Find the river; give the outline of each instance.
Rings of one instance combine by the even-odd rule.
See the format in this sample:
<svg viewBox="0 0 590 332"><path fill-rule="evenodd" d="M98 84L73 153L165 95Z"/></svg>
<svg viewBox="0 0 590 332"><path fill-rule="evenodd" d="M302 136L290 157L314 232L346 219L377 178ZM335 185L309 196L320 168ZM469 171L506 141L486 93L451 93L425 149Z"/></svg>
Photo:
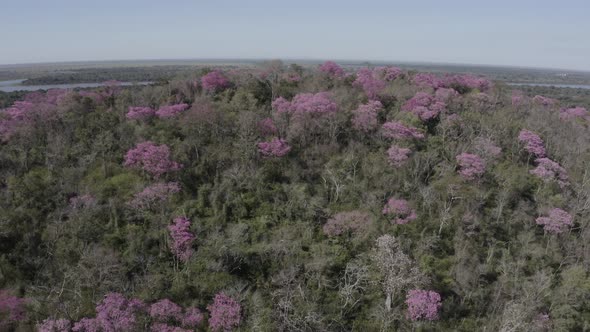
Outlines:
<svg viewBox="0 0 590 332"><path fill-rule="evenodd" d="M548 87L563 88L582 89L590 89L590 85L570 84L545 83L524 83L510 82L505 83L511 86L527 86Z"/></svg>
<svg viewBox="0 0 590 332"><path fill-rule="evenodd" d="M6 92L23 91L35 91L39 90L60 89L88 88L100 87L105 85L105 83L82 83L62 84L40 85L21 85L27 79L20 79L17 80L0 81L0 91ZM148 85L154 82L120 82L119 85L123 86L142 85Z"/></svg>

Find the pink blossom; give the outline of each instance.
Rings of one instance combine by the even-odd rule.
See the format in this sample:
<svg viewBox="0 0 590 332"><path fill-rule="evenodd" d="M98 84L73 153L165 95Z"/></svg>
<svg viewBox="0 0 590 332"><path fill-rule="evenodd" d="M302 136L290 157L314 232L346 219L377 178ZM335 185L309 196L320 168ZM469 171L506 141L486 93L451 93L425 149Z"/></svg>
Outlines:
<svg viewBox="0 0 590 332"><path fill-rule="evenodd" d="M423 139L425 135L416 128L403 125L400 121L393 121L391 122L386 122L382 127L383 136L387 138L400 139Z"/></svg>
<svg viewBox="0 0 590 332"><path fill-rule="evenodd" d="M26 316L26 310L25 306L27 302L26 299L11 295L9 293L7 290L0 290L0 319L0 330L8 329L11 325L19 322L25 320Z"/></svg>
<svg viewBox="0 0 590 332"><path fill-rule="evenodd" d="M163 323L153 323L150 328L151 332L190 332L194 331L192 329L190 330L179 327L173 326Z"/></svg>
<svg viewBox="0 0 590 332"><path fill-rule="evenodd" d="M411 150L407 148L402 148L395 145L392 145L388 150L387 152L388 160L391 165L395 167L399 167L403 166L408 159L411 152Z"/></svg>
<svg viewBox="0 0 590 332"><path fill-rule="evenodd" d="M401 106L401 110L410 112L416 108L417 107L428 107L433 101L433 97L431 94L424 92L417 92L415 96L408 100Z"/></svg>
<svg viewBox="0 0 590 332"><path fill-rule="evenodd" d="M268 142L262 142L258 143L258 150L260 154L266 157L282 157L288 154L291 148L288 144L284 139L275 138Z"/></svg>
<svg viewBox="0 0 590 332"><path fill-rule="evenodd" d="M377 128L378 124L378 119L377 119L379 111L381 111L383 107L380 101L370 101L366 104L362 104L358 106L358 108L352 111L353 115L352 124L354 128L361 131L368 132Z"/></svg>
<svg viewBox="0 0 590 332"><path fill-rule="evenodd" d="M272 108L278 113L290 113L292 109L291 106L291 102L286 99L282 97L279 97L273 101L272 104Z"/></svg>
<svg viewBox="0 0 590 332"><path fill-rule="evenodd" d="M258 122L258 127L260 134L264 136L268 136L276 134L278 132L276 127L272 118L266 118Z"/></svg>
<svg viewBox="0 0 590 332"><path fill-rule="evenodd" d="M141 107L129 107L128 112L126 115L127 118L133 120L143 120L148 119L156 115L156 111L149 107L143 107L139 106Z"/></svg>
<svg viewBox="0 0 590 332"><path fill-rule="evenodd" d="M195 236L190 230L191 222L188 218L182 217L177 217L173 220L173 224L168 226L168 230L169 230L172 241L170 245L171 250L175 256L179 259L184 262L188 261L194 252L192 245L195 240Z"/></svg>
<svg viewBox="0 0 590 332"><path fill-rule="evenodd" d="M348 212L341 212L336 214L326 222L326 223L323 227L323 233L330 237L338 236L347 232L358 233L366 230L372 222L372 218L370 214L362 211L352 211Z"/></svg>
<svg viewBox="0 0 590 332"><path fill-rule="evenodd" d="M241 313L240 315L241 308L240 304L235 300L222 292L216 295L213 303L207 306L207 308L210 314L209 321L209 326L212 331L230 331L241 323Z"/></svg>
<svg viewBox="0 0 590 332"><path fill-rule="evenodd" d="M162 106L155 112L156 113L154 114L160 118L170 118L175 116L183 112L189 108L189 105L185 103L181 103L181 104Z"/></svg>
<svg viewBox="0 0 590 332"><path fill-rule="evenodd" d="M482 176L485 172L485 164L484 160L480 157L476 155L467 153L463 153L455 157L459 166L459 173L464 179L469 180L473 180L477 178Z"/></svg>
<svg viewBox="0 0 590 332"><path fill-rule="evenodd" d="M344 77L345 73L343 69L339 65L332 61L326 61L326 62L319 66L319 71L327 74L333 77L338 78Z"/></svg>
<svg viewBox="0 0 590 332"><path fill-rule="evenodd" d="M416 211L410 207L409 202L403 199L390 198L387 202L383 209L382 213L388 216L393 217L392 222L396 224L406 224L416 219L417 218Z"/></svg>
<svg viewBox="0 0 590 332"><path fill-rule="evenodd" d="M543 140L536 134L528 130L524 129L520 131L518 138L519 141L525 144L525 150L530 153L537 157L546 157L546 152Z"/></svg>
<svg viewBox="0 0 590 332"><path fill-rule="evenodd" d="M129 300L119 293L108 293L96 307L96 318L85 318L74 324L73 332L95 332L102 331L106 332L125 331L131 331L137 329L138 321L137 314L145 309L143 301L136 299Z"/></svg>
<svg viewBox="0 0 590 332"><path fill-rule="evenodd" d="M472 90L476 89L480 91L486 91L492 87L492 83L487 79L480 77L475 76L468 74L464 74L460 75L448 75L444 77L443 84L446 87L451 87L457 90L461 91L461 90L465 91Z"/></svg>
<svg viewBox="0 0 590 332"><path fill-rule="evenodd" d="M291 108L294 113L301 113L318 114L320 115L333 113L338 111L338 106L331 98L331 94L328 92L320 92L315 94L309 93L305 93L297 94L293 99L291 103Z"/></svg>
<svg viewBox="0 0 590 332"><path fill-rule="evenodd" d="M41 323L37 325L37 331L40 332L69 332L72 326L70 320L66 319L48 319L50 318L46 319Z"/></svg>
<svg viewBox="0 0 590 332"><path fill-rule="evenodd" d="M72 329L72 331L77 332L102 332L103 330L100 321L94 318L84 318L77 322L75 323Z"/></svg>
<svg viewBox="0 0 590 332"><path fill-rule="evenodd" d="M173 302L167 299L162 299L152 304L149 309L149 314L151 318L157 321L162 322L167 322L171 320L176 321L182 320L183 316L181 307Z"/></svg>
<svg viewBox="0 0 590 332"><path fill-rule="evenodd" d="M385 89L386 83L378 77L380 72L372 70L368 68L363 68L357 71L355 82L354 80L353 85L362 88L369 99L376 99L381 92Z"/></svg>
<svg viewBox="0 0 590 332"><path fill-rule="evenodd" d="M204 90L212 93L219 92L226 89L231 86L230 81L218 70L214 70L205 75L201 79L201 83Z"/></svg>
<svg viewBox="0 0 590 332"><path fill-rule="evenodd" d="M375 74L385 81L390 82L388 81L392 81L401 76L403 72L400 68L392 66L388 66L384 67L378 67L374 69Z"/></svg>
<svg viewBox="0 0 590 332"><path fill-rule="evenodd" d="M412 82L416 85L422 87L429 87L435 89L440 88L438 87L443 87L444 84L442 80L435 75L430 73L418 73L413 77Z"/></svg>
<svg viewBox="0 0 590 332"><path fill-rule="evenodd" d="M410 99L401 107L402 111L407 111L411 112L417 116L423 121L428 121L438 117L438 115L446 110L446 105L444 102L437 100L431 95L427 93L423 92L418 92L415 96Z"/></svg>
<svg viewBox="0 0 590 332"><path fill-rule="evenodd" d="M581 107L577 107L569 108L565 109L565 108L560 110L559 118L566 121L568 120L577 119L590 120L590 116L586 108Z"/></svg>
<svg viewBox="0 0 590 332"><path fill-rule="evenodd" d="M569 185L569 178L566 170L560 165L556 162L548 158L539 158L534 161L537 163L537 167L529 172L534 175L535 175L541 179L545 182L556 181L561 188L563 188Z"/></svg>
<svg viewBox="0 0 590 332"><path fill-rule="evenodd" d="M573 225L573 218L570 214L563 210L558 208L554 208L549 211L548 216L544 216L536 218L536 224L543 226L545 231L549 233L556 234L562 233L568 229Z"/></svg>
<svg viewBox="0 0 590 332"><path fill-rule="evenodd" d="M191 328L193 329L197 327L203 322L204 318L203 313L199 309L194 307L190 307L185 310L185 313L182 319L182 326L187 328Z"/></svg>
<svg viewBox="0 0 590 332"><path fill-rule="evenodd" d="M126 153L125 158L124 166L137 169L141 169L149 173L155 177L158 178L167 172L179 170L182 166L174 161L170 160L170 148L166 145L157 145L151 141L148 141L137 144L135 148L131 149Z"/></svg>
<svg viewBox="0 0 590 332"><path fill-rule="evenodd" d="M152 208L156 205L166 201L170 197L174 194L180 192L181 188L177 182L170 182L166 183L157 183L149 186L145 188L140 192L134 195L134 199L128 203L133 208L139 210L147 210Z"/></svg>
<svg viewBox="0 0 590 332"><path fill-rule="evenodd" d="M407 317L412 321L425 320L431 321L440 319L438 312L442 305L440 294L434 291L423 290L419 289L415 289L409 291L406 297L406 303L408 307Z"/></svg>
<svg viewBox="0 0 590 332"><path fill-rule="evenodd" d="M455 90L451 88L438 88L435 93L435 100L447 103L455 98L459 97L459 93Z"/></svg>

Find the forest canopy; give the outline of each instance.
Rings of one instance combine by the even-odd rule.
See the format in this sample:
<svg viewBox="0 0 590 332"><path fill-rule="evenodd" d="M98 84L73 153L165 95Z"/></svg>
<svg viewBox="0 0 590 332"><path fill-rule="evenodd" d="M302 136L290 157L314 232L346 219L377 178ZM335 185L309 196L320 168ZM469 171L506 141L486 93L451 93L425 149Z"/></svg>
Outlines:
<svg viewBox="0 0 590 332"><path fill-rule="evenodd" d="M574 96L535 95L531 89L514 90L504 84L477 75L416 72L390 66L349 69L330 61L311 69L274 61L257 68L211 68L149 86L123 87L112 81L102 88L18 93L0 112L0 330L39 331L416 331L581 331L590 329L590 154L589 107Z"/></svg>

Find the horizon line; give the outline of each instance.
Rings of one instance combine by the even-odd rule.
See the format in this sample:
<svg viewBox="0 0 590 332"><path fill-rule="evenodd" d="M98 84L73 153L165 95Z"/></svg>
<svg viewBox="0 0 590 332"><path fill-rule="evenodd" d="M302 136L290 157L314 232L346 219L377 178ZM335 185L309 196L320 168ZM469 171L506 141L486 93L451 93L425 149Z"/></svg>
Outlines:
<svg viewBox="0 0 590 332"><path fill-rule="evenodd" d="M133 59L84 60L56 61L33 62L11 63L0 63L0 68L31 66L50 65L84 64L103 63L130 62L164 62L185 61L204 62L208 61L217 62L259 62L261 63L274 60L298 62L308 62L320 64L326 61L333 61L340 64L349 64L354 63L362 64L362 63L413 65L461 66L472 67L502 68L513 69L540 70L563 71L590 73L590 69L580 69L549 67L526 66L518 65L505 65L495 64L473 63L445 62L416 61L398 60L340 59L331 59L310 57L294 58L278 58L280 57L270 58L263 57L257 58L242 58L222 57L210 58L204 57L202 58L155 58Z"/></svg>

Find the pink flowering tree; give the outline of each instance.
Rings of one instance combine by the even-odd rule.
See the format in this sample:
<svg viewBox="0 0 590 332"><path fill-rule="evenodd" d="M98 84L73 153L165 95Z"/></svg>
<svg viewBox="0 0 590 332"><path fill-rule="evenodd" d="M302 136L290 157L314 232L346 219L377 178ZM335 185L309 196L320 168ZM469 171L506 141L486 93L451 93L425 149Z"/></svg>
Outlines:
<svg viewBox="0 0 590 332"><path fill-rule="evenodd" d="M135 169L140 169L148 173L157 178L168 172L179 170L181 165L171 160L170 159L170 148L166 145L157 145L149 140L136 145L136 147L128 151L125 156L124 166Z"/></svg>
<svg viewBox="0 0 590 332"><path fill-rule="evenodd" d="M573 226L573 217L567 212L561 209L557 208L552 208L549 212L547 216L541 216L536 219L536 224L543 226L545 232L553 234L558 234L562 233L567 230Z"/></svg>
<svg viewBox="0 0 590 332"><path fill-rule="evenodd" d="M439 319L439 311L442 305L440 293L433 291L418 289L413 289L408 292L406 296L406 304L408 307L407 318L413 321L418 321L422 320L433 321Z"/></svg>
<svg viewBox="0 0 590 332"><path fill-rule="evenodd" d="M261 135L264 136L269 136L277 134L278 130L272 118L266 118L258 122L258 129Z"/></svg>
<svg viewBox="0 0 590 332"><path fill-rule="evenodd" d="M230 331L236 327L238 327L241 321L241 306L237 301L222 292L216 295L213 303L207 306L207 310L209 311L209 326L212 331Z"/></svg>
<svg viewBox="0 0 590 332"><path fill-rule="evenodd" d="M315 94L311 93L300 93L295 96L290 104L290 109L293 113L298 114L311 114L320 115L332 114L338 111L338 105L333 101L329 92L320 92Z"/></svg>
<svg viewBox="0 0 590 332"><path fill-rule="evenodd" d="M129 206L137 210L149 210L165 202L173 195L181 191L180 185L176 182L169 182L167 183L157 183L150 185L146 187L140 192L134 195L133 199L129 202Z"/></svg>
<svg viewBox="0 0 590 332"><path fill-rule="evenodd" d="M434 95L435 100L445 103L448 103L452 101L460 96L458 92L455 90L451 88L438 88L435 92L435 97Z"/></svg>
<svg viewBox="0 0 590 332"><path fill-rule="evenodd" d="M12 327L19 322L26 319L26 307L27 301L26 299L11 295L7 290L0 290L0 330L10 331Z"/></svg>
<svg viewBox="0 0 590 332"><path fill-rule="evenodd" d="M39 122L46 122L56 115L58 110L57 106L67 99L71 94L68 90L58 89L51 89L44 93L38 92L29 93L25 96L23 101L15 101L12 106L4 110L0 110L0 140L7 141L15 134L29 130L33 130L37 127Z"/></svg>
<svg viewBox="0 0 590 332"><path fill-rule="evenodd" d="M277 112L275 113L284 114L291 113L292 111L292 106L291 102L286 99L282 97L277 97L272 103L272 108Z"/></svg>
<svg viewBox="0 0 590 332"><path fill-rule="evenodd" d="M431 94L424 92L417 92L413 97L408 100L402 105L401 110L410 112L414 109L419 106L427 107L428 106L433 102L434 98Z"/></svg>
<svg viewBox="0 0 590 332"><path fill-rule="evenodd" d="M170 248L172 252L179 260L184 262L188 261L194 252L192 245L195 240L195 236L190 230L191 222L188 218L182 217L176 217L171 225L167 226L172 240L170 244Z"/></svg>
<svg viewBox="0 0 590 332"><path fill-rule="evenodd" d="M445 87L449 87L463 93L473 90L477 89L481 92L488 90L493 86L492 82L485 78L472 75L468 74L463 74L459 75L447 75L443 78L442 83Z"/></svg>
<svg viewBox="0 0 590 332"><path fill-rule="evenodd" d="M136 299L127 299L122 294L116 293L107 293L102 301L97 304L96 309L96 318L85 318L74 324L73 328L73 332L107 331L130 331L138 329L139 320L138 315L145 310L145 305L143 301Z"/></svg>
<svg viewBox="0 0 590 332"><path fill-rule="evenodd" d="M526 129L522 129L519 134L518 139L520 142L524 144L524 149L529 153L537 157L541 158L546 156L546 152L543 140L539 136L533 132Z"/></svg>
<svg viewBox="0 0 590 332"><path fill-rule="evenodd" d="M464 179L469 180L474 180L482 176L485 172L486 167L485 162L482 158L477 155L473 154L465 153L456 156L456 158L459 168L458 172Z"/></svg>
<svg viewBox="0 0 590 332"><path fill-rule="evenodd" d="M356 109L352 111L353 115L352 122L353 128L354 128L360 131L367 132L377 129L378 125L378 113L384 108L380 101L370 101L366 104L359 105Z"/></svg>
<svg viewBox="0 0 590 332"><path fill-rule="evenodd" d="M396 145L392 145L387 151L387 157L389 164L393 166L394 167L398 168L404 165L409 158L411 151L409 148L403 148Z"/></svg>
<svg viewBox="0 0 590 332"><path fill-rule="evenodd" d="M388 82L392 81L401 76L402 76L403 72L401 68L396 67L392 66L387 66L383 67L378 67L374 69L374 73L380 78L385 81Z"/></svg>
<svg viewBox="0 0 590 332"><path fill-rule="evenodd" d="M565 121L572 120L576 120L578 119L586 121L590 121L590 115L586 109L586 108L577 106L579 107L565 108L560 110L559 117L560 119Z"/></svg>
<svg viewBox="0 0 590 332"><path fill-rule="evenodd" d="M430 94L423 92L417 92L416 95L404 103L401 108L403 112L404 111L410 112L414 114L419 117L423 121L428 121L436 118L442 113L446 111L446 105L443 101L438 99L434 96Z"/></svg>
<svg viewBox="0 0 590 332"><path fill-rule="evenodd" d="M366 212L355 210L356 211L343 212L337 213L324 224L323 229L324 234L330 237L339 236L346 233L350 233L357 234L367 230L373 221L371 215Z"/></svg>
<svg viewBox="0 0 590 332"><path fill-rule="evenodd" d="M183 316L183 310L180 306L173 302L168 299L162 299L152 304L149 308L149 316L154 320L160 322L178 322L182 320Z"/></svg>
<svg viewBox="0 0 590 332"><path fill-rule="evenodd" d="M416 211L411 208L410 204L406 200L402 199L390 198L385 205L382 212L385 215L392 218L392 223L399 224L406 224L416 219L417 218Z"/></svg>
<svg viewBox="0 0 590 332"><path fill-rule="evenodd" d="M141 107L129 107L128 112L126 115L127 118L131 120L146 120L151 118L155 116L157 112L153 109L149 107L143 107L139 106Z"/></svg>
<svg viewBox="0 0 590 332"><path fill-rule="evenodd" d="M261 155L265 157L282 157L288 154L291 149L290 145L283 139L275 138L270 141L266 142L261 142L257 144L258 150Z"/></svg>
<svg viewBox="0 0 590 332"><path fill-rule="evenodd" d="M180 104L161 106L154 114L160 118L171 118L176 116L185 111L189 108L189 105L185 103Z"/></svg>
<svg viewBox="0 0 590 332"><path fill-rule="evenodd" d="M211 93L214 93L222 91L230 87L231 85L230 81L227 78L220 70L215 70L208 73L201 78L201 84L204 90Z"/></svg>
<svg viewBox="0 0 590 332"><path fill-rule="evenodd" d="M182 326L186 328L194 329L201 325L204 320L204 316L201 310L195 307L188 307L190 308L186 308L185 312L182 318Z"/></svg>
<svg viewBox="0 0 590 332"><path fill-rule="evenodd" d="M326 62L319 66L319 71L328 75L335 78L340 78L344 77L345 73L341 66L332 61L326 61Z"/></svg>
<svg viewBox="0 0 590 332"><path fill-rule="evenodd" d="M164 323L156 322L151 324L150 329L151 332L193 332L193 330L191 329L185 329L177 326L171 325Z"/></svg>
<svg viewBox="0 0 590 332"><path fill-rule="evenodd" d="M280 128L279 132L287 132L287 135L292 139L309 137L315 135L332 134L338 129L336 118L336 114L339 110L338 105L332 100L330 92L320 92L318 93L302 93L298 94L290 101L280 97L274 100L272 104L274 111L273 118L276 125Z"/></svg>
<svg viewBox="0 0 590 332"><path fill-rule="evenodd" d="M383 124L382 129L382 135L386 138L398 139L400 140L415 139L420 140L425 138L424 134L414 127L407 126L398 121L393 121L391 122L387 122Z"/></svg>
<svg viewBox="0 0 590 332"><path fill-rule="evenodd" d="M558 163L548 158L537 158L535 162L538 166L529 172L536 176L545 182L555 182L562 188L566 188L569 184L569 177L567 171Z"/></svg>
<svg viewBox="0 0 590 332"><path fill-rule="evenodd" d="M362 88L365 93L370 100L377 99L378 95L384 90L387 85L379 76L379 72L372 70L368 68L363 68L357 71L355 82L354 80L353 85Z"/></svg>
<svg viewBox="0 0 590 332"><path fill-rule="evenodd" d="M437 76L433 74L429 73L417 73L412 79L412 83L420 87L427 87L435 89L439 88L444 86L444 82Z"/></svg>

